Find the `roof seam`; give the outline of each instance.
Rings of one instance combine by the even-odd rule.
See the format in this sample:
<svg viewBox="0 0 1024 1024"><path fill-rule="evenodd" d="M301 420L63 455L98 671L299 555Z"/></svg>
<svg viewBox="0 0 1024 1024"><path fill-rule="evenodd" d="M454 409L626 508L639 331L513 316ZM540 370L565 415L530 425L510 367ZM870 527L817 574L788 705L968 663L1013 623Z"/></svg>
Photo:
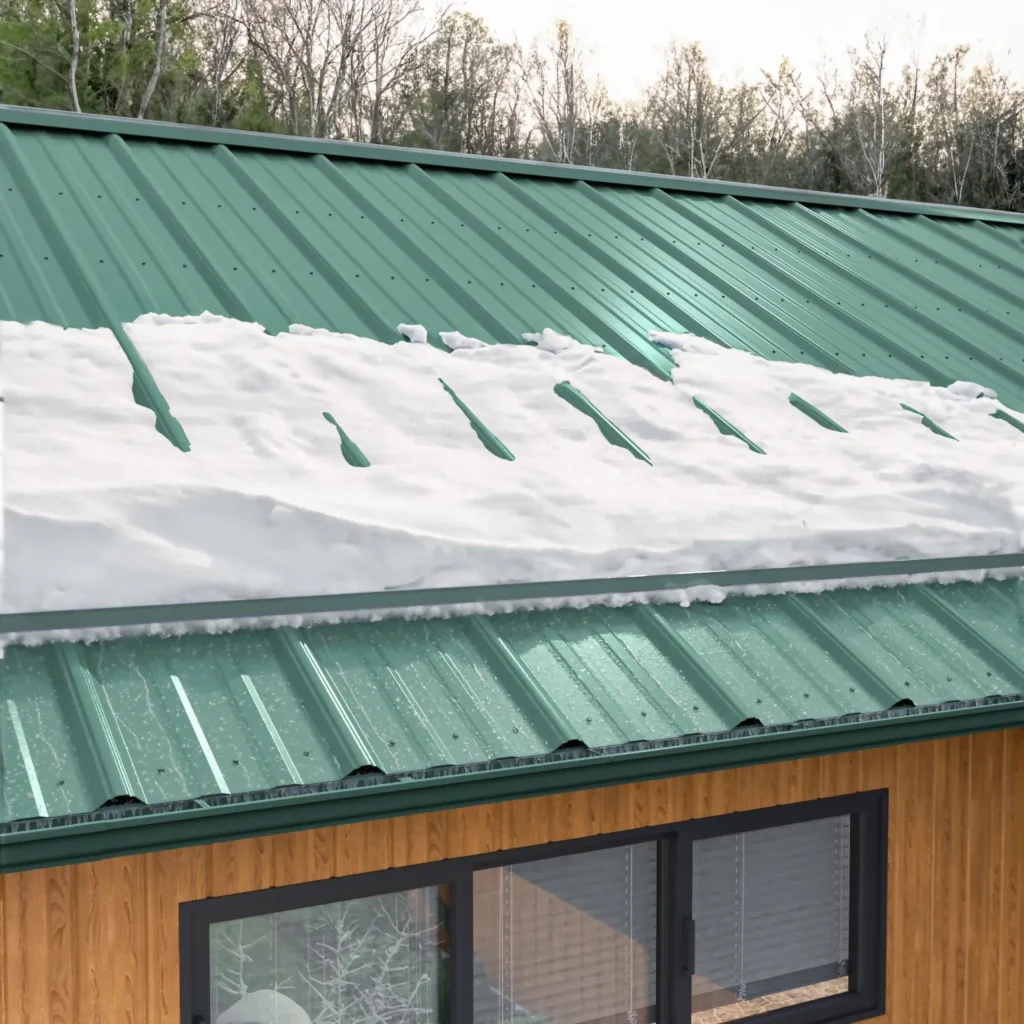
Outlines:
<svg viewBox="0 0 1024 1024"><path fill-rule="evenodd" d="M184 221L174 215L167 201L142 172L130 148L120 135L112 134L107 137L108 145L114 156L128 177L153 208L161 222L202 273L205 279L211 286L228 315L242 321L249 320L245 304L226 278L208 256Z"/></svg>
<svg viewBox="0 0 1024 1024"><path fill-rule="evenodd" d="M367 325L377 332L382 340L394 335L395 327L387 322L376 310L372 308L359 291L349 285L335 267L286 216L275 201L245 168L235 153L221 142L214 147L214 152L225 169L238 183L267 213L276 226L319 272L323 280L331 285L336 295L341 296Z"/></svg>
<svg viewBox="0 0 1024 1024"><path fill-rule="evenodd" d="M140 354L124 329L71 239L62 231L39 192L35 182L24 161L16 138L7 125L0 121L0 154L10 166L25 195L35 221L54 250L64 252L73 290L77 292L84 309L91 309L98 325L106 326L114 335L133 370L133 396L137 402L154 412L157 430L182 451L188 452L190 445L184 429L171 412L169 406Z"/></svg>
<svg viewBox="0 0 1024 1024"><path fill-rule="evenodd" d="M842 243L868 252L881 263L893 268L902 276L912 281L935 297L950 298L950 292L937 285L931 277L901 263L879 246L873 245L848 231L846 226L817 216L817 212L799 207L802 216L812 218L816 229L841 239ZM958 295L957 301L968 305L970 313L1004 336L1016 341L1020 340L1019 334L996 317ZM992 361L994 368L996 363L984 350L977 347L929 315L925 317L932 328L943 334L957 346L968 348L980 359ZM896 294L884 290L860 277L846 273L856 281L868 287L891 305L899 305L910 318L921 319L917 314L921 313ZM743 207L750 215L765 221L760 212ZM897 350L911 358L915 357L904 348L897 345ZM839 260L831 259L831 266L838 268L843 267ZM984 287L995 287L985 280ZM1000 370L1006 364L998 364Z"/></svg>
<svg viewBox="0 0 1024 1024"><path fill-rule="evenodd" d="M829 249L827 245L812 240L817 256L826 261L832 271L854 286L862 288L890 307L898 308L912 320L925 320L930 330L961 347L970 350L982 363L991 359L986 353L954 333L943 323L917 309L897 294L885 290L864 276L852 272ZM798 204L796 208L803 217L814 217L815 229L831 235L841 243L868 251L879 259L933 294L942 291L926 276L903 265L878 248L850 235L841 225L828 222ZM929 379L941 379L946 385L955 379L948 374L940 375L928 361L875 328L843 308L843 313L866 335L883 350L912 365ZM778 238L784 233L759 211L737 202L740 211L761 225L762 229ZM1004 325L981 310L972 307L972 312L1003 333ZM799 286L799 280L791 271L782 271L790 283ZM818 293L807 287L817 298Z"/></svg>

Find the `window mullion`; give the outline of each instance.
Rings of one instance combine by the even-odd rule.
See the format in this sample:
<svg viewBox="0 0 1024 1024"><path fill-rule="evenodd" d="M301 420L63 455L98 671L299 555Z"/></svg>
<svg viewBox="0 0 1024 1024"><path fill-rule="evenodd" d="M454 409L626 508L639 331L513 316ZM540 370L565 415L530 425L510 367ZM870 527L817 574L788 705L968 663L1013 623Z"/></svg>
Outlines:
<svg viewBox="0 0 1024 1024"><path fill-rule="evenodd" d="M450 996L449 1001L449 1024L473 1024L474 1012L473 999L474 991L473 908L473 870L467 865L460 868L450 883L451 901L451 943L449 973Z"/></svg>
<svg viewBox="0 0 1024 1024"><path fill-rule="evenodd" d="M686 959L693 961L695 950L686 948L690 931L688 925L692 916L692 841L677 834L661 841L659 847L658 906L658 1024L685 1024L689 1022L692 976L685 968Z"/></svg>

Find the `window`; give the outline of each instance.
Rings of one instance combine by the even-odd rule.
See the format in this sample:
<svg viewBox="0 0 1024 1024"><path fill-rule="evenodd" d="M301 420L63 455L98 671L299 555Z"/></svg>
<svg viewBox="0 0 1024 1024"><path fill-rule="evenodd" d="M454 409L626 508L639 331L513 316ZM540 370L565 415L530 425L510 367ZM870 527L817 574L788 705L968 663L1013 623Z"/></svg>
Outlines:
<svg viewBox="0 0 1024 1024"><path fill-rule="evenodd" d="M473 885L475 981L473 1007L473 1024L588 1024L599 1021L629 1020L638 1024L656 1024L657 843L649 842L484 869L474 873Z"/></svg>
<svg viewBox="0 0 1024 1024"><path fill-rule="evenodd" d="M181 907L183 1020L195 1024L721 1024L732 1021L772 1024L851 1024L883 1013L887 794L879 791L517 851L199 901Z"/></svg>
<svg viewBox="0 0 1024 1024"><path fill-rule="evenodd" d="M800 1004L849 991L850 881L850 815L843 815L697 840L693 845L693 918L695 922L695 964L691 990L692 1024L744 1019L773 1009Z"/></svg>
<svg viewBox="0 0 1024 1024"><path fill-rule="evenodd" d="M444 923L445 888L429 887L310 906L219 922L210 926L210 994L212 1019L222 1024L294 1024L363 1021L439 1024L447 1021L447 993L448 961Z"/></svg>

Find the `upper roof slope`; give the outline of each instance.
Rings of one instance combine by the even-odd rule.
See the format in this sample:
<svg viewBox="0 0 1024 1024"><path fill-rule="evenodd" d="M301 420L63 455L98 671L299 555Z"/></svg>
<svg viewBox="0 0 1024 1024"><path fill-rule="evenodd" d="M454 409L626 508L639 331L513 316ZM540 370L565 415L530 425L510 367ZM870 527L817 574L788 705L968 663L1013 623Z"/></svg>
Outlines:
<svg viewBox="0 0 1024 1024"><path fill-rule="evenodd" d="M927 379L939 385L965 378L996 389L1003 401L1024 409L1024 216L874 199L290 138L0 107L0 318L105 327L150 312L193 314L207 309L281 330L294 322L397 341L396 324L411 321L502 342L547 326L613 350L662 374L670 366L666 355L646 340L648 330L689 331L772 358L800 360L840 371Z"/></svg>

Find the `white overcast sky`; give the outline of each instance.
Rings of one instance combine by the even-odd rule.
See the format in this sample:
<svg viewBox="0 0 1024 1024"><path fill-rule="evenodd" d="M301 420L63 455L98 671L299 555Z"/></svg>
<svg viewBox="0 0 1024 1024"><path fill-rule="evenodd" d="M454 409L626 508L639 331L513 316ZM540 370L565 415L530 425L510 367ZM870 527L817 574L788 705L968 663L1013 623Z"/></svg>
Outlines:
<svg viewBox="0 0 1024 1024"><path fill-rule="evenodd" d="M971 45L973 58L990 55L1019 81L1024 81L1024 0L854 0L848 4L814 0L719 0L697 3L662 0L462 0L456 6L481 16L501 39L527 42L562 17L572 24L614 100L636 99L661 68L664 51L670 40L701 42L711 61L713 74L728 83L742 76L753 81L761 67L776 67L784 54L809 77L820 64L823 53L845 66L847 48L862 43L867 30L887 32L899 64L908 59L916 45L925 64L939 51L963 42Z"/></svg>

